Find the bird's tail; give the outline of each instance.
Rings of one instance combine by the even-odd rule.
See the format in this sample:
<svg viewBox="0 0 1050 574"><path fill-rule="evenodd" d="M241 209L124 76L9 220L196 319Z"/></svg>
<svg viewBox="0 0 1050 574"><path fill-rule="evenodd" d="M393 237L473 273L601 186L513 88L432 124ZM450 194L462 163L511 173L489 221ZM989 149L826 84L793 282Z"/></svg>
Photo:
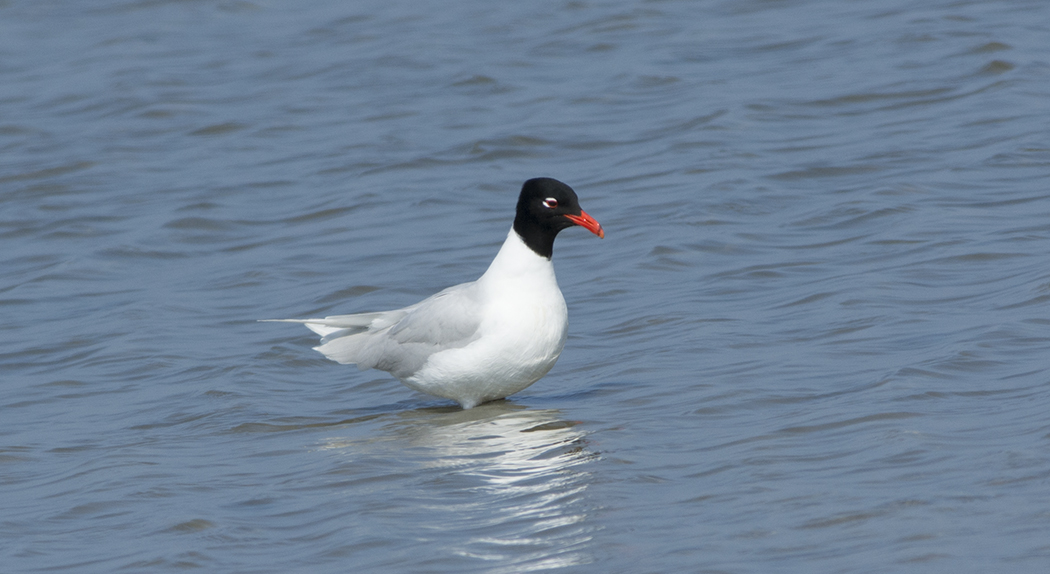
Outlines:
<svg viewBox="0 0 1050 574"><path fill-rule="evenodd" d="M281 322L302 324L322 337L326 337L340 331L347 331L344 335L352 334L368 330L376 319L381 317L385 313L363 313L361 314L331 316L323 318L299 319L282 319L260 320L260 322Z"/></svg>
<svg viewBox="0 0 1050 574"><path fill-rule="evenodd" d="M361 370L375 367L382 351L376 345L382 341L368 335L368 332L376 332L391 326L407 314L406 308L392 311L333 316L322 318L263 320L263 322L282 322L302 324L322 337L319 345L313 348L331 360L344 364L356 364Z"/></svg>

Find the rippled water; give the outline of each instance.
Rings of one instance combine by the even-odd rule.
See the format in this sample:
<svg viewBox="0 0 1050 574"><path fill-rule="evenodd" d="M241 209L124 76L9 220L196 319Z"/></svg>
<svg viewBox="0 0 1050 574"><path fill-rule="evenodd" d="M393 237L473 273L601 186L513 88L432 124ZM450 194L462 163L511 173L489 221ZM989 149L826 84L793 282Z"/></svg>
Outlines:
<svg viewBox="0 0 1050 574"><path fill-rule="evenodd" d="M1040 1L809 1L453 3L105 1L92 3L0 2L0 563L4 572L166 572L515 572L560 569L576 572L1043 572L1050 564L1050 140L1050 6ZM336 365L310 350L315 339L303 329L255 319L398 308L482 272L506 235L520 182L541 174L565 180L608 232L605 242L573 229L558 239L555 262L570 311L570 339L556 369L520 395L468 411L409 390L384 374Z"/></svg>

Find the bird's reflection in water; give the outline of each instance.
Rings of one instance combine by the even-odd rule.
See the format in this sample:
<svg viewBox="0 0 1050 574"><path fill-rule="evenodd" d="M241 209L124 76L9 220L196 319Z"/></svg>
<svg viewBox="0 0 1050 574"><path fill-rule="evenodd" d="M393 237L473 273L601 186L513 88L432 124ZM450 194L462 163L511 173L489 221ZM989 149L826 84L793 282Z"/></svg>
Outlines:
<svg viewBox="0 0 1050 574"><path fill-rule="evenodd" d="M414 460L413 494L402 492L398 502L418 513L416 540L436 542L461 559L481 559L501 571L540 570L593 562L588 549L594 528L587 524L588 514L595 507L584 499L591 476L580 466L598 456L589 450L584 433L554 409L531 409L502 400L464 411L457 408L428 408L398 413L395 420L385 424L386 438L396 444L397 456ZM331 442L329 448L354 448L352 444Z"/></svg>

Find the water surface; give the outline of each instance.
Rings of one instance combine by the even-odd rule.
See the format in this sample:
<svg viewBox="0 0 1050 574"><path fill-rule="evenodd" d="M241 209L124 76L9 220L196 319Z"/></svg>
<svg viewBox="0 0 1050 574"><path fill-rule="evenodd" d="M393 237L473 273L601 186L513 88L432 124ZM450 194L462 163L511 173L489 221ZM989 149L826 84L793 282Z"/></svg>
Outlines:
<svg viewBox="0 0 1050 574"><path fill-rule="evenodd" d="M11 572L220 571L253 572L1044 572L1050 562L1050 335L1050 113L1049 7L1037 1L835 2L828 1L447 3L107 2L0 3L0 562ZM604 242L578 229L561 234L553 257L570 311L570 338L551 374L517 396L468 411L411 391L383 373L336 365L310 350L315 340L305 329L255 320L398 308L481 274L506 235L520 182L539 175L566 180L608 232Z"/></svg>

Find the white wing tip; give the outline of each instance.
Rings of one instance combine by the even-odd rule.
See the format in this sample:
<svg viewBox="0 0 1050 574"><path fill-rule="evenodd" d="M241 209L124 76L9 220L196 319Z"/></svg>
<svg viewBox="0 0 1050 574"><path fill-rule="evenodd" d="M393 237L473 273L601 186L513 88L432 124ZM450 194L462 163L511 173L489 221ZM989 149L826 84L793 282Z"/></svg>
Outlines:
<svg viewBox="0 0 1050 574"><path fill-rule="evenodd" d="M338 327L327 324L327 319L269 319L267 320L258 320L258 322L280 322L302 324L310 330L323 337L335 332L343 329L343 327Z"/></svg>

